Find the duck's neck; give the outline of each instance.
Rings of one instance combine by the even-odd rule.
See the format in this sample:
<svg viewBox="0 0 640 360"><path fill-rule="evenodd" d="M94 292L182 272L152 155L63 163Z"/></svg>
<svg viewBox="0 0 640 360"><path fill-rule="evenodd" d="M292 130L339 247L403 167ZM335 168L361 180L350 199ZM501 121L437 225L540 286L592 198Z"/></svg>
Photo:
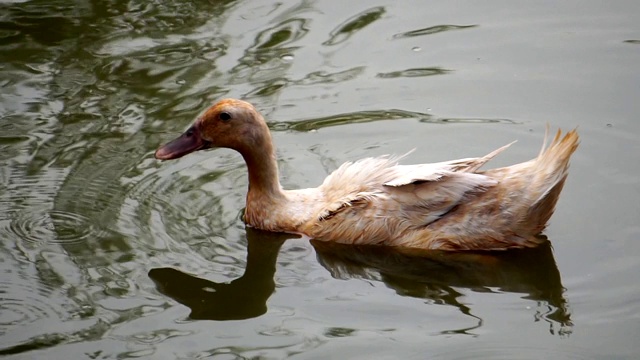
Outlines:
<svg viewBox="0 0 640 360"><path fill-rule="evenodd" d="M245 212L245 221L251 225L261 229L270 230L277 230L271 228L275 223L271 218L275 210L286 205L286 199L278 178L278 164L276 160L275 150L271 141L271 137L268 132L264 136L257 139L250 145L240 151L249 171L249 190L247 193L247 206Z"/></svg>
<svg viewBox="0 0 640 360"><path fill-rule="evenodd" d="M276 199L284 196L283 191L279 182L279 176L275 154L254 154L243 154L243 156L248 168L249 182L249 193L255 193L268 198Z"/></svg>

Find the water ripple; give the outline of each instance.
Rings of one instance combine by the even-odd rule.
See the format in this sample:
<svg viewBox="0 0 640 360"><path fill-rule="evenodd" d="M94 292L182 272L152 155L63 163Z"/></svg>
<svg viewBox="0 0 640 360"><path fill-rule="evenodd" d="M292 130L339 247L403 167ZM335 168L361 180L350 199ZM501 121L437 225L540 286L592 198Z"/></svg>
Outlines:
<svg viewBox="0 0 640 360"><path fill-rule="evenodd" d="M454 350L438 353L431 357L433 359L458 359L462 360L469 359L493 359L497 360L506 359L576 359L574 360L601 358L594 354L578 349L544 348L540 346L513 346L502 343L491 346L484 345L476 346L470 349L460 349L459 347Z"/></svg>
<svg viewBox="0 0 640 360"><path fill-rule="evenodd" d="M290 122L270 122L269 126L271 130L280 131L288 130L303 131L309 131L327 127L351 124L365 123L386 120L416 119L421 122L430 123L440 123L444 124L453 123L493 123L514 124L518 123L513 120L501 118L440 118L427 113L396 109L390 109L388 110L375 110L354 112Z"/></svg>
<svg viewBox="0 0 640 360"><path fill-rule="evenodd" d="M16 218L12 219L9 223L8 231L16 235L23 240L34 244L48 243L69 244L82 242L89 237L96 235L95 228L87 218L79 214L63 211L51 210L53 211L35 212L20 212Z"/></svg>
<svg viewBox="0 0 640 360"><path fill-rule="evenodd" d="M64 328L73 328L76 332L80 328L87 328L83 325L87 320L68 321L79 316L81 311L76 304L69 300L65 294L66 290L44 282L43 278L33 278L35 275L26 275L15 267L6 267L0 278L0 334L2 341L0 348L0 355L15 354L39 347L51 346L64 341L69 337L61 333L50 332L54 329L58 331Z"/></svg>
<svg viewBox="0 0 640 360"><path fill-rule="evenodd" d="M32 281L24 281L24 279L15 279L15 281L7 281L5 272L2 280L0 280L0 310L0 334L6 333L8 328L18 325L25 325L47 318L61 319L65 311L50 300L54 292L51 288L38 286Z"/></svg>
<svg viewBox="0 0 640 360"><path fill-rule="evenodd" d="M451 72L451 70L446 69L439 67L428 67L426 68L415 68L385 73L378 73L375 77L382 78L388 78L411 77L421 77L437 75L442 75Z"/></svg>
<svg viewBox="0 0 640 360"><path fill-rule="evenodd" d="M463 124L461 123L470 124L468 123L479 124L483 123L490 124L500 123L505 124L519 124L515 121L510 119L500 118L435 118L431 119L421 119L422 122L441 123L454 123Z"/></svg>
<svg viewBox="0 0 640 360"><path fill-rule="evenodd" d="M332 73L324 71L315 71L308 74L303 78L298 80L290 80L286 78L275 78L265 81L245 95L246 98L263 97L273 95L277 93L282 89L291 85L306 86L320 84L327 84L343 82L352 80L364 73L366 68L362 66L360 66L341 71Z"/></svg>
<svg viewBox="0 0 640 360"><path fill-rule="evenodd" d="M257 35L255 48L258 49L281 48L283 45L287 45L300 39L309 31L306 19L292 18L294 19L288 19L280 23L275 26L262 31Z"/></svg>
<svg viewBox="0 0 640 360"><path fill-rule="evenodd" d="M308 85L321 84L336 83L351 80L364 73L366 68L363 66L358 66L343 71L331 73L324 71L315 71L308 74L302 79L295 82L296 85Z"/></svg>
<svg viewBox="0 0 640 360"><path fill-rule="evenodd" d="M162 342L170 338L182 336L186 336L194 334L193 332L187 331L183 331L168 329L162 329L153 331L140 333L132 335L131 338L135 341L141 344L157 344Z"/></svg>
<svg viewBox="0 0 640 360"><path fill-rule="evenodd" d="M362 111L309 119L291 122L272 122L268 124L272 130L285 130L306 131L315 130L326 127L350 124L364 123L385 120L390 120L416 118L431 117L428 114L402 110L393 109L389 110L380 110Z"/></svg>
<svg viewBox="0 0 640 360"><path fill-rule="evenodd" d="M222 199L208 190L214 182L224 172L204 170L196 166L188 168L189 176L184 176L174 173L175 169L166 168L172 173L164 171L147 173L141 176L128 191L120 212L119 231L139 237L140 241L148 241L151 248L158 250L174 249L180 252L185 251L185 245L197 250L201 254L214 256L221 246L211 244L221 230L229 227L228 221L235 222L236 217L224 214ZM207 248L215 248L216 252L209 254L212 250Z"/></svg>
<svg viewBox="0 0 640 360"><path fill-rule="evenodd" d="M334 30L330 34L330 38L322 44L329 46L339 44L349 39L353 35L367 26L376 21L379 20L386 11L384 7L375 7L364 11L350 18L341 24Z"/></svg>
<svg viewBox="0 0 640 360"><path fill-rule="evenodd" d="M438 25L420 29L405 32L394 35L393 38L403 38L421 36L426 35L430 35L442 32L455 30L459 30L477 27L479 25L450 25L444 24L446 25Z"/></svg>

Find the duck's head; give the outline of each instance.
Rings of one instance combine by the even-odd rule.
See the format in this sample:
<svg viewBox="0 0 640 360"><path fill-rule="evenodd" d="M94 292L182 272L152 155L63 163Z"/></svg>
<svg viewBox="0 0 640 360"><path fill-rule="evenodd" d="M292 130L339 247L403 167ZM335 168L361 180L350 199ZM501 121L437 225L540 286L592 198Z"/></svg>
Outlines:
<svg viewBox="0 0 640 360"><path fill-rule="evenodd" d="M235 99L224 99L209 107L203 114L198 117L192 126L176 139L160 147L155 153L156 158L162 160L176 159L195 151L218 147L224 147L236 150L243 154L253 148L260 148L266 142L270 143L270 136L268 128L262 116L250 103Z"/></svg>

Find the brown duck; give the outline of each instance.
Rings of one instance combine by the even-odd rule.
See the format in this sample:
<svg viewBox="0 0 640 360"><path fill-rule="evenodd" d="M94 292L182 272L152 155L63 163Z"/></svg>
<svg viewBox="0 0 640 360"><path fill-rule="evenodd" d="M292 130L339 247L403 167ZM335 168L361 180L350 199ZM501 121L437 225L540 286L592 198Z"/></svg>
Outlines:
<svg viewBox="0 0 640 360"><path fill-rule="evenodd" d="M511 145L504 146L484 156L429 164L399 165L397 157L373 157L345 163L331 174L316 188L285 190L280 185L276 157L269 129L262 115L250 104L242 100L224 99L208 108L183 135L156 150L155 157L162 160L175 159L197 150L219 147L233 148L242 155L248 167L249 185L244 219L249 226L269 231L297 233L320 240L351 244L371 244L445 250L489 250L537 246L541 239L535 236L542 232L552 214L568 174L569 159L578 146L579 138L575 129L564 134L559 130L549 145L544 144L538 156L532 160L507 167L480 171L480 167Z"/></svg>

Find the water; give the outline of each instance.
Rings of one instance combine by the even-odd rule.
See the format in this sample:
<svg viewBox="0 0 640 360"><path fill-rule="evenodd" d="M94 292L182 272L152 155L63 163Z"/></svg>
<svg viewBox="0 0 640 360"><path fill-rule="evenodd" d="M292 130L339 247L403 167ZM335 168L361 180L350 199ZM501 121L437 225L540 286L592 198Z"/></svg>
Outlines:
<svg viewBox="0 0 640 360"><path fill-rule="evenodd" d="M199 2L89 1L0 1L0 329L0 354L16 359L209 358L403 358L463 359L468 358L637 358L640 329L639 239L640 131L640 45L639 6L636 1L602 2L437 2L419 6L410 2ZM289 188L315 186L342 162L372 155L413 151L406 162L426 162L480 155L513 140L519 141L495 161L496 167L526 160L538 152L546 123L567 129L578 126L583 142L572 160L571 174L546 234L552 246L495 254L406 254L373 248L345 248L246 229L240 220L247 182L242 158L227 149L203 152L162 164L151 156L156 147L182 132L207 105L226 95L252 101L268 117L278 149L283 184Z"/></svg>

